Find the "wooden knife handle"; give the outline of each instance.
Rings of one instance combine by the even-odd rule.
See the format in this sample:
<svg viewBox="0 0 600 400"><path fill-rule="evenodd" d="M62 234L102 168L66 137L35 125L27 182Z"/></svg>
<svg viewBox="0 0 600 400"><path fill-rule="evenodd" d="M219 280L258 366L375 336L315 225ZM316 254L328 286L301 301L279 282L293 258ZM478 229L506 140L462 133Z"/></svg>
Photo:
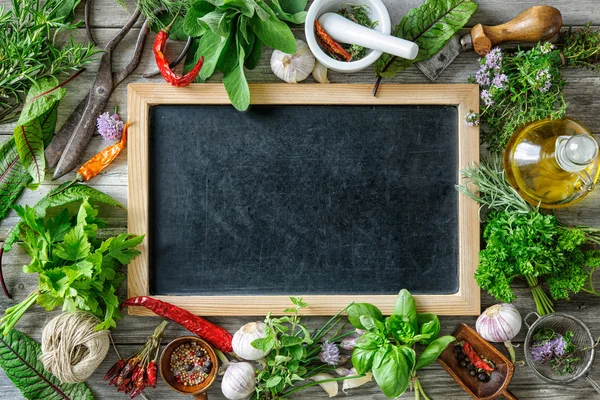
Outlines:
<svg viewBox="0 0 600 400"><path fill-rule="evenodd" d="M485 55L495 46L501 43L512 41L529 42L536 42L549 39L559 33L562 26L562 17L560 11L553 7L545 5L534 6L521 13L510 21L501 25L493 26L485 26L478 24L471 29L471 36L475 52L481 55Z"/></svg>

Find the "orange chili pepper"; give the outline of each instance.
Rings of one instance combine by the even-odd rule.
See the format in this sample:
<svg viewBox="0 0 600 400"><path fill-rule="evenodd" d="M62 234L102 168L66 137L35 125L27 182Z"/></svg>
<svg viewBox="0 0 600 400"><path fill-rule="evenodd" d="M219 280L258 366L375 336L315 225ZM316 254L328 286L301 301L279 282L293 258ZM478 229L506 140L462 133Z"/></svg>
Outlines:
<svg viewBox="0 0 600 400"><path fill-rule="evenodd" d="M94 177L110 164L118 155L126 145L127 132L129 123L127 122L123 130L121 141L107 147L91 158L91 159L81 166L77 172L77 180L82 181L87 181Z"/></svg>
<svg viewBox="0 0 600 400"><path fill-rule="evenodd" d="M318 20L314 21L317 37L320 42L329 52L342 58L347 62L351 61L352 57L341 45L333 40L326 32L322 27Z"/></svg>

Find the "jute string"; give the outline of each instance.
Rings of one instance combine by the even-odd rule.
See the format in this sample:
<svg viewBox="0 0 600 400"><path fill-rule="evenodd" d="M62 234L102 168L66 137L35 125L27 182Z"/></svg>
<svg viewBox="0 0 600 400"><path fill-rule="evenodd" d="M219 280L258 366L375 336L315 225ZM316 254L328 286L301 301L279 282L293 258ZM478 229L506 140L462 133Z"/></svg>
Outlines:
<svg viewBox="0 0 600 400"><path fill-rule="evenodd" d="M108 330L95 331L95 327L101 322L96 316L86 312L79 311L72 313L64 313L51 320L45 327L42 334L42 354L40 358L46 370L52 373L61 381L65 383L76 383L85 381L98 367L106 356L110 346Z"/></svg>

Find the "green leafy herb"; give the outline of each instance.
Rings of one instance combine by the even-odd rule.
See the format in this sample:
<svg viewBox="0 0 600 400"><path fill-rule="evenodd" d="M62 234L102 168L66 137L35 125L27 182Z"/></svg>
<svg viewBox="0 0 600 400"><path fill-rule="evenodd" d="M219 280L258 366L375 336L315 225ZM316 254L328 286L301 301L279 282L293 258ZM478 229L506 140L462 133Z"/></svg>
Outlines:
<svg viewBox="0 0 600 400"><path fill-rule="evenodd" d="M368 15L369 9L365 4L346 4L336 13L362 26L373 28L378 25L378 21L371 21ZM351 56L351 60L363 59L367 52L367 49L361 46L353 44L340 44ZM339 55L328 52L328 53L332 58L339 59Z"/></svg>
<svg viewBox="0 0 600 400"><path fill-rule="evenodd" d="M579 29L574 29L571 27L566 31L562 31L556 44L558 48L561 52L564 58L566 66L574 68L585 68L600 71L600 31L591 29L591 22L584 27Z"/></svg>
<svg viewBox="0 0 600 400"><path fill-rule="evenodd" d="M426 0L424 4L409 11L395 27L393 35L414 42L419 46L419 53L415 60L407 60L384 53L375 65L375 74L380 77L391 77L410 66L415 62L427 60L438 52L454 34L466 24L477 8L477 3L469 0Z"/></svg>
<svg viewBox="0 0 600 400"><path fill-rule="evenodd" d="M328 321L318 330L311 334L306 326L302 324L298 312L309 305L300 298L290 298L295 307L284 310L287 315L277 318L267 315L264 330L266 337L252 341L252 346L268 354L265 358L266 367L258 372L256 379L257 383L256 391L253 396L252 400L283 398L324 381L307 383L297 386L298 382L304 382L316 374L323 372L333 371L337 366L324 363L319 360L319 354L322 350L320 342L329 336L328 343L332 346L338 346L333 343L349 335L338 333L343 327L338 327L341 320L340 314L347 310L342 310ZM332 381L338 381L357 378L363 375L356 375L330 379Z"/></svg>
<svg viewBox="0 0 600 400"><path fill-rule="evenodd" d="M483 109L479 115L480 122L485 126L483 137L493 152L500 152L517 129L524 124L546 118L558 119L565 115L567 105L563 92L564 82L561 77L561 69L562 63L559 51L548 42L527 51L520 50L513 54L503 52L498 48L493 49L487 56L480 59L481 68L469 81L479 84L482 89L480 93Z"/></svg>
<svg viewBox="0 0 600 400"><path fill-rule="evenodd" d="M16 202L31 179L31 176L20 161L16 146L15 139L12 137L0 145L0 220L4 218L10 210L12 205Z"/></svg>
<svg viewBox="0 0 600 400"><path fill-rule="evenodd" d="M350 323L357 329L368 330L357 339L355 348L352 355L352 363L358 373L362 374L372 371L377 383L388 398L395 398L401 396L413 381L416 400L421 396L427 398L416 374L418 370L434 362L448 345L456 339L451 336L437 337L440 330L440 324L437 316L429 313L423 314L417 313L415 300L407 290L403 289L398 295L393 314L385 319L378 308L368 303L356 303L349 306L347 311ZM418 343L427 346L418 358L413 347Z"/></svg>
<svg viewBox="0 0 600 400"><path fill-rule="evenodd" d="M41 354L41 345L37 343L22 333L12 329L6 336L0 336L0 365L8 377L21 392L26 399L34 400L38 399L51 400L94 400L93 395L85 383L71 384L65 384L61 382L53 375L45 370L43 364L40 360Z"/></svg>
<svg viewBox="0 0 600 400"><path fill-rule="evenodd" d="M194 51L189 51L183 71L188 72L200 57L204 57L205 63L197 79L203 81L209 78L219 69L223 74L223 83L233 105L239 110L246 110L250 103L250 92L243 68L251 69L256 66L260 57L263 45L289 53L294 53L296 49L296 41L289 27L285 22L302 23L305 17L306 0L289 0L281 3L277 0L272 0L267 3L263 0L217 1L194 0L191 4L182 26L185 34L196 38L193 47Z"/></svg>
<svg viewBox="0 0 600 400"><path fill-rule="evenodd" d="M37 216L35 208L15 206L15 210L23 222L19 227L20 244L31 258L31 262L23 267L24 273L38 273L40 287L21 303L6 310L4 315L0 320L0 326L5 336L9 332L27 310L36 302L49 311L61 305L64 311L71 312L77 309L87 311L99 317L103 321L96 329L108 329L116 326L115 319L119 318L119 301L115 293L125 276L118 271L121 265L127 264L140 253L134 248L143 241L144 236L138 236L123 234L102 241L97 238L98 230L107 224L97 217L98 211L84 198L77 214L71 217L65 208L55 217L46 219Z"/></svg>

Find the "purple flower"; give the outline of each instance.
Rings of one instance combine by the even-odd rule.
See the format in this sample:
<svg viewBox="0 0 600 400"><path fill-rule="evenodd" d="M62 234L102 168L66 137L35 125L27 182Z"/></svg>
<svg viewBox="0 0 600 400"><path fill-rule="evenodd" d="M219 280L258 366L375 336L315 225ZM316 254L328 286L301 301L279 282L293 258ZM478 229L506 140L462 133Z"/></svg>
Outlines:
<svg viewBox="0 0 600 400"><path fill-rule="evenodd" d="M558 335L554 338L549 340L537 341L534 342L531 349L531 355L534 360L540 362L545 363L553 359L553 358L563 356L565 348L567 344L565 340L562 335Z"/></svg>
<svg viewBox="0 0 600 400"><path fill-rule="evenodd" d="M548 68L544 68L546 69L539 70L536 74L536 81L538 86L538 90L541 92L548 92L552 85L551 79L551 75Z"/></svg>
<svg viewBox="0 0 600 400"><path fill-rule="evenodd" d="M502 66L502 54L501 49L497 47L493 49L486 55L485 66L489 69L500 69Z"/></svg>
<svg viewBox="0 0 600 400"><path fill-rule="evenodd" d="M555 49L555 46L551 43L547 42L540 46L540 50L542 54L546 54L550 52Z"/></svg>
<svg viewBox="0 0 600 400"><path fill-rule="evenodd" d="M116 140L120 139L124 128L125 124L116 113L111 116L109 112L105 112L98 117L97 122L97 126L99 134L106 140Z"/></svg>
<svg viewBox="0 0 600 400"><path fill-rule="evenodd" d="M482 99L486 106L489 106L494 104L494 100L493 100L491 95L489 91L487 90L482 90L480 94L481 99Z"/></svg>
<svg viewBox="0 0 600 400"><path fill-rule="evenodd" d="M476 82L480 85L485 87L489 86L491 82L490 77L490 73L485 66L482 66L477 72L475 76Z"/></svg>
<svg viewBox="0 0 600 400"><path fill-rule="evenodd" d="M503 84L508 83L508 78L506 74L501 73L494 76L493 81L492 79L491 86L492 86L498 89L502 89L506 86Z"/></svg>
<svg viewBox="0 0 600 400"><path fill-rule="evenodd" d="M340 358L340 354L338 346L334 343L330 343L326 341L322 345L322 350L319 354L319 359L324 363L331 365L338 365Z"/></svg>
<svg viewBox="0 0 600 400"><path fill-rule="evenodd" d="M479 115L478 113L474 113L472 110L467 114L466 119L466 124L471 127L473 126L477 126L480 124Z"/></svg>

